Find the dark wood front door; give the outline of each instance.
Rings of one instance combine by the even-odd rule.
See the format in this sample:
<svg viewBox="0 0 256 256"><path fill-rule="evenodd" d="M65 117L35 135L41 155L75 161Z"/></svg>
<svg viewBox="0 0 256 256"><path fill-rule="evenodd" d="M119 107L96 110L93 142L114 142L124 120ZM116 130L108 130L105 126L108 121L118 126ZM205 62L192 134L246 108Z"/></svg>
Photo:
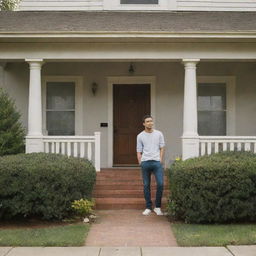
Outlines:
<svg viewBox="0 0 256 256"><path fill-rule="evenodd" d="M125 165L128 166L134 166L138 165L136 154L136 135L144 129L142 122L142 117L147 114L150 114L150 84L117 84L113 86L114 125L114 165L117 166Z"/></svg>

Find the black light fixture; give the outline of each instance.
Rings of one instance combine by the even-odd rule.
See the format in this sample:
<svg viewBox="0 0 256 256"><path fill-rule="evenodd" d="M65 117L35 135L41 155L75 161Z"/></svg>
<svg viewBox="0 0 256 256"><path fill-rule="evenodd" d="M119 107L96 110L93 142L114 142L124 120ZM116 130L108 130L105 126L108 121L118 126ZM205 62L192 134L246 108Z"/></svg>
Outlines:
<svg viewBox="0 0 256 256"><path fill-rule="evenodd" d="M135 71L132 63L131 63L129 67L129 71L128 69L129 73L130 74L132 74L130 75L134 74Z"/></svg>
<svg viewBox="0 0 256 256"><path fill-rule="evenodd" d="M94 96L95 96L96 93L98 89L98 84L95 82L93 82L91 86L91 89Z"/></svg>

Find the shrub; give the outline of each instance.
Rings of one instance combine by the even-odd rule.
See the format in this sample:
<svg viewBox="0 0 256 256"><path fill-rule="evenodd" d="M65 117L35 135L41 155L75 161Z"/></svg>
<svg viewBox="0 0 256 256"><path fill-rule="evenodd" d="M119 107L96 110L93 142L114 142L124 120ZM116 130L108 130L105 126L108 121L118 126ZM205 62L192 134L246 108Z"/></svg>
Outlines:
<svg viewBox="0 0 256 256"><path fill-rule="evenodd" d="M256 221L256 155L249 152L225 152L176 162L171 167L169 172L170 176L170 186L171 194L168 207L172 217L184 220L190 223L222 223L242 221Z"/></svg>
<svg viewBox="0 0 256 256"><path fill-rule="evenodd" d="M0 88L0 156L20 153L24 151L24 139L25 133L19 121L21 115L16 111L14 101L10 99L7 93Z"/></svg>
<svg viewBox="0 0 256 256"><path fill-rule="evenodd" d="M14 10L17 6L19 2L19 0L0 0L0 8L1 10L10 11Z"/></svg>
<svg viewBox="0 0 256 256"><path fill-rule="evenodd" d="M71 203L75 200L82 198L91 199L92 191L96 176L95 168L89 161L82 159L69 157L55 154L37 153L23 154L0 157L0 218L29 217L36 217L44 219L62 219L69 216L72 212Z"/></svg>
<svg viewBox="0 0 256 256"><path fill-rule="evenodd" d="M72 207L76 215L80 216L81 217L87 217L91 214L93 210L92 208L94 207L95 203L93 201L85 199L79 199L81 200L76 200L73 202L71 207Z"/></svg>

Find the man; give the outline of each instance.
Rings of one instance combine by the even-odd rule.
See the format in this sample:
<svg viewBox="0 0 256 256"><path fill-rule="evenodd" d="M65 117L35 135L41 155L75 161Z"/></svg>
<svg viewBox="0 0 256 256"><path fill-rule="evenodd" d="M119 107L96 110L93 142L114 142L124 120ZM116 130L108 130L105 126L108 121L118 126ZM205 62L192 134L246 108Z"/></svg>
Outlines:
<svg viewBox="0 0 256 256"><path fill-rule="evenodd" d="M143 126L146 128L141 133L137 135L137 158L142 170L142 174L144 187L144 195L146 203L146 208L142 214L145 215L149 215L152 211L152 205L150 188L151 176L152 172L155 175L157 186L155 205L154 212L158 215L163 215L161 208L161 203L163 191L163 169L162 165L163 161L164 148L165 144L163 135L160 131L153 129L153 119L151 115L147 115L143 117Z"/></svg>

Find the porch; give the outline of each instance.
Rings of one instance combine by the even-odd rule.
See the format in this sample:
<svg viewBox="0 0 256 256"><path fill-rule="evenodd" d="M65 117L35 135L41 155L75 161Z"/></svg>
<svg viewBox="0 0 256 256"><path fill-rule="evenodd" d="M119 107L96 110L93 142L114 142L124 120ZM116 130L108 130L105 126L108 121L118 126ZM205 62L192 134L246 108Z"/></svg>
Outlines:
<svg viewBox="0 0 256 256"><path fill-rule="evenodd" d="M114 138L113 91L114 85L150 84L150 112L155 118L155 127L164 133L167 146L165 161L165 167L168 167L171 161L180 155L184 159L224 151L250 151L256 153L256 125L254 115L256 108L255 100L256 90L255 85L256 77L252 71L255 67L255 62L230 62L206 61L191 59L184 59L179 61L165 62L156 61L144 62L140 61L132 62L135 72L130 75L129 70L131 62L71 62L46 62L35 60L27 60L30 66L30 73L25 63L9 63L1 68L5 76L5 83L8 90L16 100L18 107L22 113L24 126L27 127L26 152L45 152L58 153L76 157L86 158L92 160L98 172L102 168L111 168L114 163ZM58 127L60 135L56 135L55 118L50 117L55 110L47 107L47 97L56 98L56 93L52 97L47 91L47 86L64 86L68 83L74 83L74 106L65 110L75 112L73 120L67 119L66 123L74 123L66 128ZM94 82L98 85L95 94L92 90ZM59 97L64 98L68 96L60 93ZM27 74L27 78L22 78L22 73ZM29 97L23 94L27 89ZM19 81L12 82L16 76ZM72 137L69 129L73 130ZM29 109L28 116L25 109ZM62 126L66 126L62 120ZM30 81L28 86L26 80Z"/></svg>

